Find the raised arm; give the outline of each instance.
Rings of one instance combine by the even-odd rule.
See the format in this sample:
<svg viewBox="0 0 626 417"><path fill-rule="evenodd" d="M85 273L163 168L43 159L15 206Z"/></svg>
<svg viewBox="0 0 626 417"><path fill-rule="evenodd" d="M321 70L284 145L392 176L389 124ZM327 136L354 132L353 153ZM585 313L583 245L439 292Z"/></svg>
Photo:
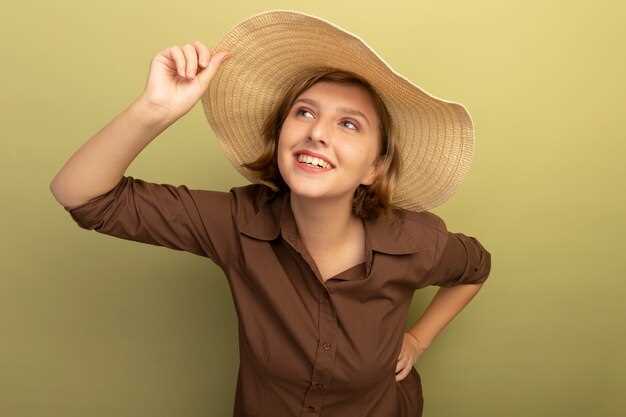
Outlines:
<svg viewBox="0 0 626 417"><path fill-rule="evenodd" d="M238 205L235 193L206 190L191 189L184 185L161 184L150 182L124 175L127 168L134 159L154 138L188 111L206 89L209 79L215 71L219 58L212 59L206 68L196 76L197 61L180 60L175 49L169 48L154 58L147 90L73 154L53 180L50 187L54 196L81 227L116 237L190 252L210 258L223 267L232 262L237 253L238 234L234 219ZM176 74L185 75L187 70L191 75L189 81L180 81ZM169 73L166 57L172 57L173 73ZM208 57L199 47L201 64Z"/></svg>
<svg viewBox="0 0 626 417"><path fill-rule="evenodd" d="M144 148L164 130L189 111L207 89L210 80L223 60L224 52L212 55L210 50L197 40L193 45L175 46L161 51L153 58L145 91L109 123L86 142L72 155L52 180L50 188L57 201L65 207L73 207L81 204L112 189L121 179L129 165ZM198 73L198 65L205 68Z"/></svg>
<svg viewBox="0 0 626 417"><path fill-rule="evenodd" d="M119 182L130 164L147 145L173 122L165 118L165 113L140 97L134 101L123 111L79 148L67 161L51 182L50 189L59 203L68 208L73 208L109 191Z"/></svg>

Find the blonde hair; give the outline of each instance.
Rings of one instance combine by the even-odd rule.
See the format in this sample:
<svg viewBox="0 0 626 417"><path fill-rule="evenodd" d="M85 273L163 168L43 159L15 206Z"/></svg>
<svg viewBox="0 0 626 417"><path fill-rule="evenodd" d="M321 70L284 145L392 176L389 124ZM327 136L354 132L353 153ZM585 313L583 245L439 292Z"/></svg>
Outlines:
<svg viewBox="0 0 626 417"><path fill-rule="evenodd" d="M393 139L391 117L381 97L370 83L355 73L326 67L318 67L310 70L290 86L287 92L264 121L262 132L262 136L264 140L264 148L261 154L256 160L240 165L245 168L251 170L258 179L270 184L275 190L284 191L290 189L280 174L277 161L278 140L282 126L295 100L305 91L318 82L323 81L359 86L365 89L372 97L379 120L379 136L381 140L381 150L376 160L380 164L378 175L372 184L368 186L360 184L355 191L352 206L352 210L355 215L365 219L376 218L380 215L390 215L392 206L391 197L398 180L401 162L397 146Z"/></svg>

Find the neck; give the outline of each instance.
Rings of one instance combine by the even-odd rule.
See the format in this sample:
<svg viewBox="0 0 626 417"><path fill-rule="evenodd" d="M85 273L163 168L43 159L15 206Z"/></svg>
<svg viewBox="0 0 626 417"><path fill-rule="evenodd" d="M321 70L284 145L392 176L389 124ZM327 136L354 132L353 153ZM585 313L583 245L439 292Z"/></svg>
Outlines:
<svg viewBox="0 0 626 417"><path fill-rule="evenodd" d="M345 198L338 198L330 199L302 197L289 192L290 203L299 233L307 247L313 250L330 250L341 247L360 220L352 214L352 196L349 195Z"/></svg>

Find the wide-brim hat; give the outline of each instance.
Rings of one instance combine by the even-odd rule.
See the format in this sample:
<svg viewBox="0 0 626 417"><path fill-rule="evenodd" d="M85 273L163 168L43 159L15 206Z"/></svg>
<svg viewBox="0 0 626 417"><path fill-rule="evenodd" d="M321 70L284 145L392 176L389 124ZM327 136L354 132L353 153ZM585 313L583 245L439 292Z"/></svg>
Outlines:
<svg viewBox="0 0 626 417"><path fill-rule="evenodd" d="M264 121L292 84L310 68L324 66L353 72L369 81L382 98L391 116L394 136L402 160L399 178L391 199L392 204L413 211L424 211L440 205L450 198L469 171L474 150L474 131L472 119L463 105L438 98L428 93L398 73L358 36L324 19L296 11L282 10L270 10L252 16L235 25L214 47L214 51L228 50L233 55L221 64L201 98L205 115L227 158L242 175L252 182L260 183L253 172L239 165L255 160L263 152L264 144L261 132Z"/></svg>

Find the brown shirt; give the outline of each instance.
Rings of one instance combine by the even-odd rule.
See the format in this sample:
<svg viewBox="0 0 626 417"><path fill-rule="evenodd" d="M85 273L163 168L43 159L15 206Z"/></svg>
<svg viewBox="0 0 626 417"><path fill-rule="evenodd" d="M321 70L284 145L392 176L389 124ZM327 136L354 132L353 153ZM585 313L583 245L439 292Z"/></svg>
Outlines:
<svg viewBox="0 0 626 417"><path fill-rule="evenodd" d="M277 193L261 183L230 188L230 192L190 189L184 185L155 184L125 175L112 190L68 211L80 227L120 238L186 251L209 258L221 268L228 280L238 317L240 362L233 417L420 417L423 406L421 378L415 368L401 381L395 381L395 368L402 344L406 321L414 290L430 285L445 287L486 281L491 265L491 254L473 237L448 231L440 217L427 211L418 213L396 208L392 219L365 220L365 261L349 268L324 281L316 265L299 236L288 193Z"/></svg>

